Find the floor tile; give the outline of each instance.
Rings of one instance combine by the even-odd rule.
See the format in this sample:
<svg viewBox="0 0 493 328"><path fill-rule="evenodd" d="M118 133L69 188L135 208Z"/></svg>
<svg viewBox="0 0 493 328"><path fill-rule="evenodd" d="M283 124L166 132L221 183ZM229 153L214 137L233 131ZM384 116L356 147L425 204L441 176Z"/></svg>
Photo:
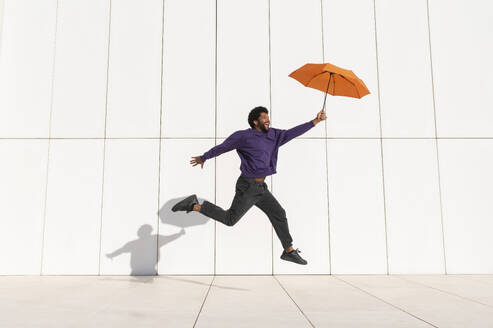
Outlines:
<svg viewBox="0 0 493 328"><path fill-rule="evenodd" d="M332 276L276 276L303 311L316 327L363 327L368 328L375 327L431 327L430 325L410 315L355 288Z"/></svg>
<svg viewBox="0 0 493 328"><path fill-rule="evenodd" d="M428 286L457 296L489 306L493 308L493 283L485 283L471 279L458 275L402 275L401 278Z"/></svg>
<svg viewBox="0 0 493 328"><path fill-rule="evenodd" d="M195 321L212 279L211 276L44 276L40 277L0 277L0 327L87 327L91 326L104 327L154 327L158 325L191 327Z"/></svg>
<svg viewBox="0 0 493 328"><path fill-rule="evenodd" d="M197 323L197 327L236 327L267 327L271 328L278 327L312 327L273 276L216 276Z"/></svg>
<svg viewBox="0 0 493 328"><path fill-rule="evenodd" d="M337 276L341 279L414 315L440 328L453 327L461 328L466 327L493 327L493 309L487 306L467 300L463 298L446 293L394 276L354 275L356 276Z"/></svg>

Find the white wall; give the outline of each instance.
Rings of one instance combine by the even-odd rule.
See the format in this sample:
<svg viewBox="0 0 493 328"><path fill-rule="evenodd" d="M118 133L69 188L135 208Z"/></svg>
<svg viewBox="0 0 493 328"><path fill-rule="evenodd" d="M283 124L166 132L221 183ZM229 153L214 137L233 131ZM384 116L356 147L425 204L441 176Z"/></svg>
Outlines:
<svg viewBox="0 0 493 328"><path fill-rule="evenodd" d="M149 0L145 2L105 0L0 0L0 261L0 275L43 274L194 274L493 273L491 230L493 186L493 105L489 92L493 87L493 46L488 41L493 33L493 5L488 1L442 0L395 1L391 0ZM286 211L294 245L310 263L303 267L278 259L283 249L265 214L255 206L232 228L197 213L170 212L174 203L193 193L226 209L231 205L240 162L235 151L207 161L203 169L189 165L190 157L201 155L236 130L248 128L247 113L256 105L268 106L273 127L288 128L314 118L324 101L322 92L305 88L287 75L306 62L329 62L352 70L366 82L371 94L361 99L327 96L327 120L279 149L278 172L265 182Z"/></svg>
<svg viewBox="0 0 493 328"><path fill-rule="evenodd" d="M0 50L1 52L2 36L3 23L4 15L4 0L0 0Z"/></svg>
<svg viewBox="0 0 493 328"><path fill-rule="evenodd" d="M57 15L57 0L42 1L32 0L4 1L4 17L2 33L2 46L0 56L0 138L49 138L49 130L53 77Z"/></svg>

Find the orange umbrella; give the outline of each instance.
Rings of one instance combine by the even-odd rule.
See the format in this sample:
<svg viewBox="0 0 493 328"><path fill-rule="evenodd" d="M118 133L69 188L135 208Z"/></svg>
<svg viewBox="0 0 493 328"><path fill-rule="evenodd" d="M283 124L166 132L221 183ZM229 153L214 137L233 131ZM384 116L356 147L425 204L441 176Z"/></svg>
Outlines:
<svg viewBox="0 0 493 328"><path fill-rule="evenodd" d="M328 63L318 64L312 64L308 63L293 72L289 76L300 82L305 86L320 90L326 93L325 94L323 109L325 109L326 98L328 93L335 96L343 96L357 98L361 98L370 93L363 81L356 76L351 70L347 70Z"/></svg>

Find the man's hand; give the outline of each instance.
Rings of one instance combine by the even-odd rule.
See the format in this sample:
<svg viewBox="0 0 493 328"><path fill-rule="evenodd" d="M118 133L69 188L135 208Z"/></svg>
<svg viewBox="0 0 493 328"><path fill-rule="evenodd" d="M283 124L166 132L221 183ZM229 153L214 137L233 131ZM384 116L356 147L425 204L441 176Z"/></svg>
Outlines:
<svg viewBox="0 0 493 328"><path fill-rule="evenodd" d="M203 169L204 161L201 160L200 156L195 156L197 157L192 157L192 160L189 162L193 165L191 166L195 166L199 164L201 165L201 169L202 167Z"/></svg>
<svg viewBox="0 0 493 328"><path fill-rule="evenodd" d="M326 114L324 110L321 110L317 115L317 117L313 120L312 120L314 124L315 125L322 121L326 119Z"/></svg>

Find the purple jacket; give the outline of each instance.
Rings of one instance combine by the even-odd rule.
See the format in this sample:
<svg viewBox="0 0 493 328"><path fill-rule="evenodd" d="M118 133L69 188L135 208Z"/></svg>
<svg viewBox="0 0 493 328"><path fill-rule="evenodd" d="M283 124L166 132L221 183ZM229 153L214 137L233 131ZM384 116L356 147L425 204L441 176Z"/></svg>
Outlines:
<svg viewBox="0 0 493 328"><path fill-rule="evenodd" d="M220 144L215 146L201 156L200 157L203 162L209 159L220 155L223 153L236 149L241 161L240 169L244 177L262 177L274 174L276 173L277 156L279 147L314 127L314 122L310 121L286 130L273 128L271 127L267 133L251 128L234 132Z"/></svg>

